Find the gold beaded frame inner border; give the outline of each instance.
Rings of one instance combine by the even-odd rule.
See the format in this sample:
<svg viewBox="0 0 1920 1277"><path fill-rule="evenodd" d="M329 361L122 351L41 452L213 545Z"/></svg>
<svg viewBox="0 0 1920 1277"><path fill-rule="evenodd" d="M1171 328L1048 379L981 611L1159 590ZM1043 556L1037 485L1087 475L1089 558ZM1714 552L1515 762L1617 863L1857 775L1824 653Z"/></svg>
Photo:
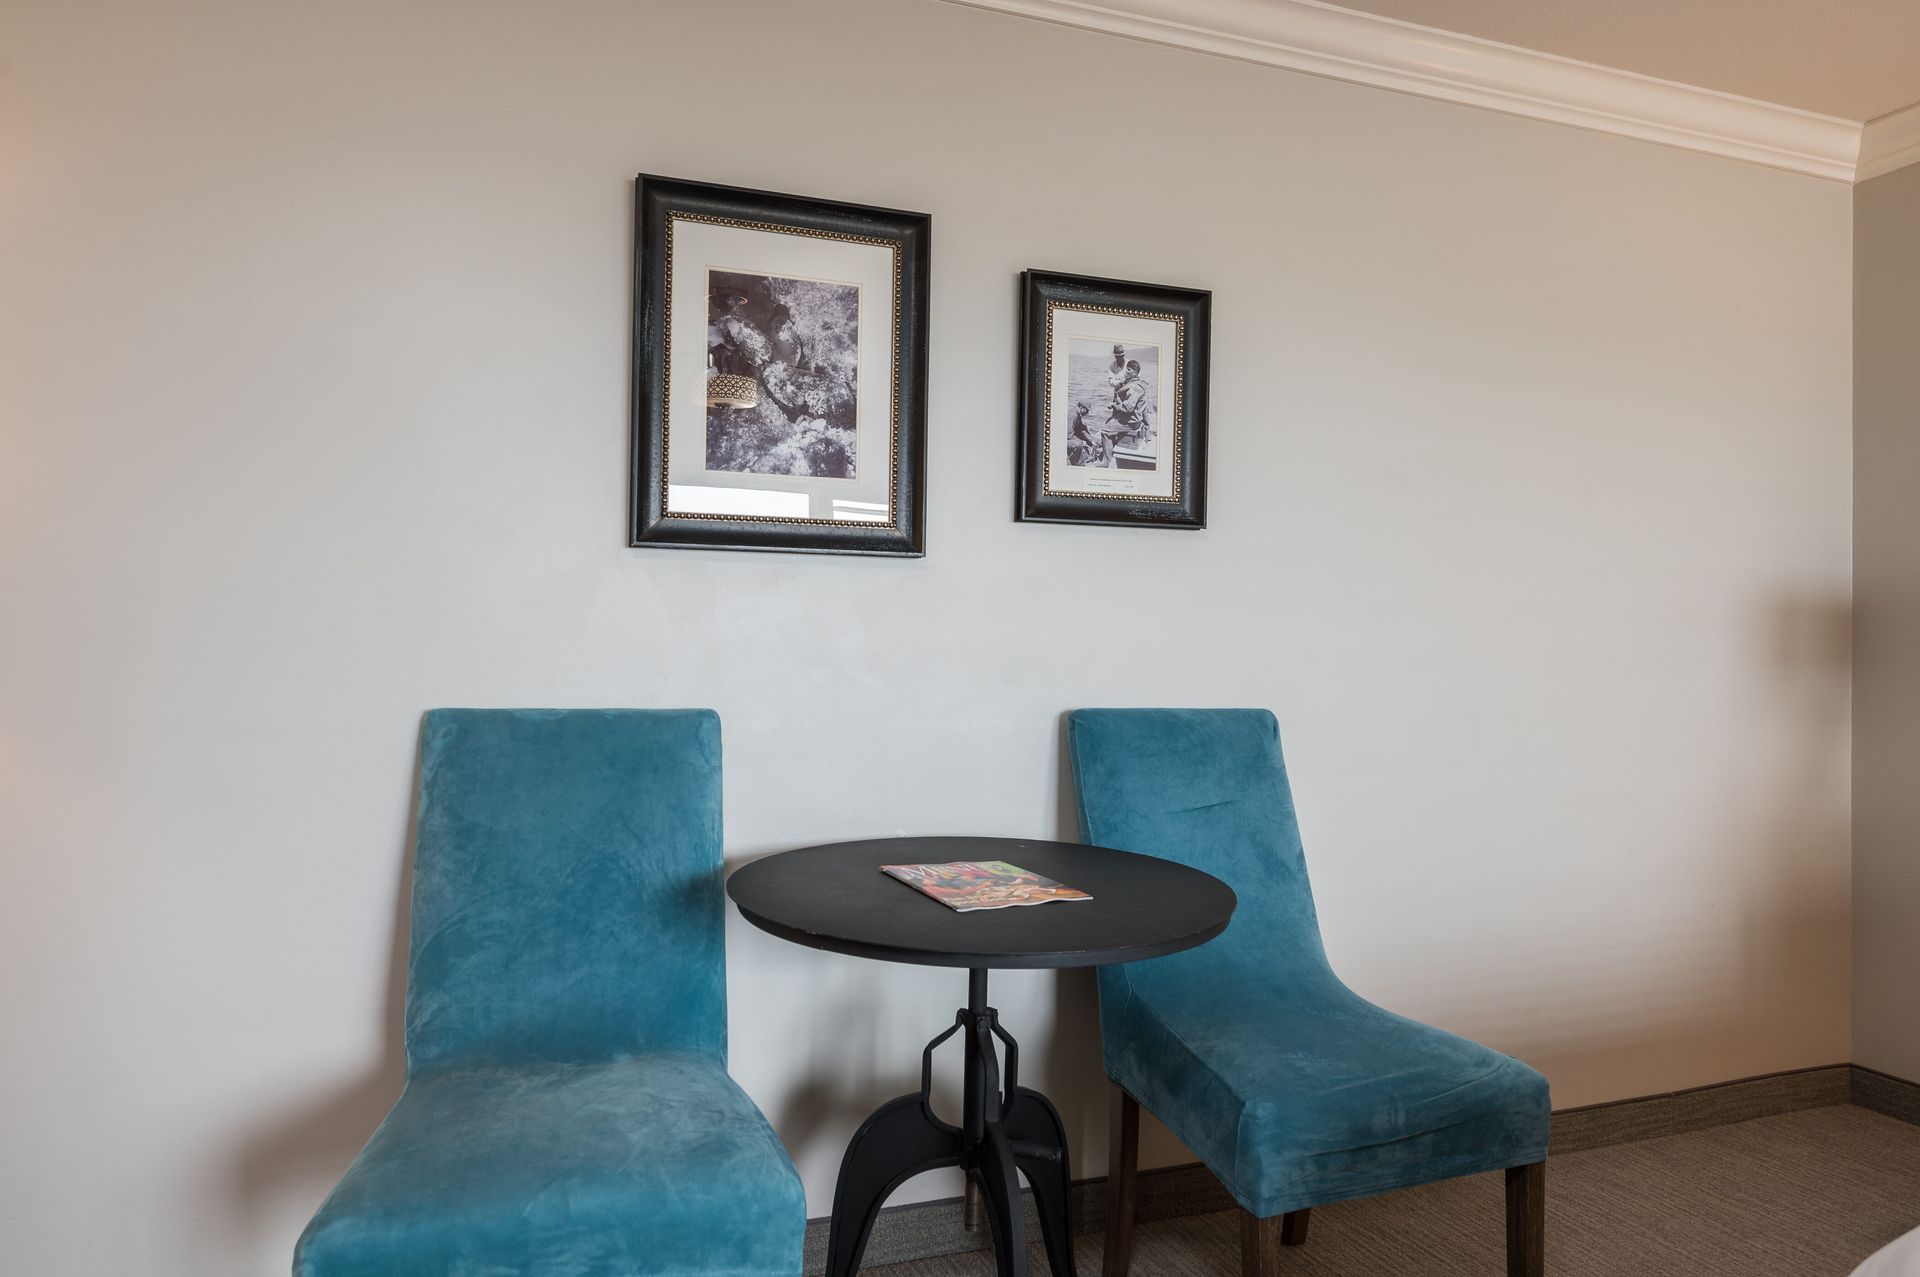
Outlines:
<svg viewBox="0 0 1920 1277"><path fill-rule="evenodd" d="M1178 314L1048 300L1044 337L1045 365L1042 453L1043 489L1044 495L1137 503L1179 504L1179 468L1182 436L1181 395L1184 361L1185 317ZM1051 445L1054 423L1053 384L1055 311L1059 308L1080 312L1174 323L1175 341L1173 412L1173 446L1171 464L1175 491L1167 496L1054 489L1051 483Z"/></svg>
<svg viewBox="0 0 1920 1277"><path fill-rule="evenodd" d="M662 437L661 516L714 521L845 527L860 527L861 523L830 518L678 512L669 509L671 462L671 395L673 286L675 224L681 221L881 247L890 251L892 266L891 342L892 399L888 457L888 527L897 522L899 477L898 452L903 404L900 371L900 321L902 266L902 247L896 240L780 225L748 219L679 212L667 213L663 319L664 356L662 362L661 425Z"/></svg>

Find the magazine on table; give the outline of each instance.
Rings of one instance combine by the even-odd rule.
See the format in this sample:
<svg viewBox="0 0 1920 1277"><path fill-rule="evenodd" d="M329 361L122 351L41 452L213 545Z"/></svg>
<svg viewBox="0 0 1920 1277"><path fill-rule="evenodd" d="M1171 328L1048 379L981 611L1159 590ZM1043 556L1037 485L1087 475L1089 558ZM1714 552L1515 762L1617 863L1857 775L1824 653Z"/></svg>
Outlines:
<svg viewBox="0 0 1920 1277"><path fill-rule="evenodd" d="M880 870L956 911L966 912L1092 899L1087 893L1003 861L967 861L932 864L883 865Z"/></svg>

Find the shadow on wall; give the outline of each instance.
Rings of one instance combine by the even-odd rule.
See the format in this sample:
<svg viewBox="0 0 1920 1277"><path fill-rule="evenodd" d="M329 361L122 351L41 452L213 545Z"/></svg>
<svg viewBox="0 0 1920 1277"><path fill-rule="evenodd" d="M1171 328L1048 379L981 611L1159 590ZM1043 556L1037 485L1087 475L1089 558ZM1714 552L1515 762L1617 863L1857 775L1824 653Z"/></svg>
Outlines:
<svg viewBox="0 0 1920 1277"><path fill-rule="evenodd" d="M1811 957L1832 962L1843 1016L1850 1003L1851 911L1849 875L1840 875L1837 885L1823 850L1851 856L1852 615L1850 598L1787 597L1774 604L1770 618L1771 655L1784 709L1796 724L1796 748L1773 789L1771 811L1759 840L1757 873L1765 875L1772 909L1751 913L1743 926L1744 990L1752 1017L1763 1022L1773 1017L1779 990L1794 987ZM1834 990L1811 988L1805 994L1830 1003Z"/></svg>
<svg viewBox="0 0 1920 1277"><path fill-rule="evenodd" d="M1555 997L1555 989L1515 990L1502 1042L1529 1063L1581 1093L1604 1089L1609 1100L1679 1086L1735 1080L1700 1074L1702 1062L1731 1057L1792 1061L1784 1067L1844 1063L1844 1044L1801 1059L1782 1027L1781 1007L1814 1005L1844 1004L1849 905L1843 877L1836 883L1832 857L1848 846L1848 756L1851 714L1851 610L1845 597L1787 597L1771 603L1760 624L1780 714L1792 723L1792 751L1767 767L1764 797L1755 796L1752 776L1702 776L1701 802L1741 805L1754 813L1737 950L1721 980L1708 977L1677 1015L1667 987L1608 989L1607 1006L1573 1010L1581 1029L1564 1034L1527 1015L1526 1005ZM1055 1015L1042 1048L1050 1092L1066 1123L1079 1179L1104 1173L1106 1086L1101 1059L1095 975L1091 970L1056 972ZM1063 715L1059 732L1057 838L1077 839L1078 823ZM1194 1159L1168 1132L1143 1130L1143 1166ZM1655 1078L1654 1084L1607 1085L1609 1078Z"/></svg>
<svg viewBox="0 0 1920 1277"><path fill-rule="evenodd" d="M884 1102L919 1088L920 1054L880 1050L873 999L857 985L837 993L809 992L823 1000L812 1020L831 1029L808 1037L805 1071L767 1112L797 1162L807 1163L810 1154L828 1151L837 1163L845 1137ZM1043 1088L1062 1116L1076 1179L1104 1174L1107 1091L1101 1055L1095 971L1085 968L1047 972L1053 996L1050 1016L1010 1020L1005 1027L1021 1042L1021 1084ZM1078 823L1063 714L1058 717L1053 827L1042 836L1078 842ZM934 1107L948 1121L959 1122L961 1105L957 1043L951 1040L935 1054L933 1067ZM1194 1157L1156 1126L1145 1154L1149 1165L1191 1162ZM935 1004L944 1010L952 988L943 981ZM947 1027L935 1014L925 1022L929 1033ZM825 1213L818 1200L812 1210Z"/></svg>
<svg viewBox="0 0 1920 1277"><path fill-rule="evenodd" d="M284 1242L284 1261L291 1264L293 1237L269 1239L266 1234L280 1217L277 1206L297 1197L310 1197L306 1215L317 1209L399 1097L406 1077L403 1025L406 993L413 849L418 816L419 764L417 753L394 895L394 925L381 1018L382 1046L379 1060L366 1074L264 1123L242 1142L231 1164L229 1196L256 1254Z"/></svg>
<svg viewBox="0 0 1920 1277"><path fill-rule="evenodd" d="M1735 769L1714 758L1700 758L1694 798L1702 810L1727 812L1725 840L1739 839L1738 882L1726 894L1712 925L1725 942L1708 952L1694 935L1674 937L1691 964L1685 975L1630 984L1588 955L1548 949L1527 970L1505 973L1508 980L1534 980L1514 987L1509 1006L1485 1008L1477 1018L1489 1037L1553 1079L1558 1107L1733 1080L1740 1074L1845 1062L1850 903L1844 866L1849 840L1848 762L1851 712L1851 611L1846 598L1784 596L1768 602L1749 631L1760 648L1768 705L1785 746L1762 764ZM1819 1039L1796 1032L1825 1011L1834 1017ZM1570 970L1590 981L1576 988L1566 983ZM1726 1067L1728 1060L1759 1062Z"/></svg>
<svg viewBox="0 0 1920 1277"><path fill-rule="evenodd" d="M1766 888L1741 924L1742 950L1723 1002L1679 1019L1646 1015L1659 990L1612 990L1612 1023L1603 1007L1580 1012L1582 1032L1558 1036L1514 1013L1506 1045L1552 1078L1598 1079L1611 1075L1684 1077L1696 1061L1736 1051L1780 1055L1782 990L1831 994L1817 985L1831 960L1844 980L1848 900L1834 893L1822 849L1847 845L1846 763L1851 704L1849 604L1844 600L1788 599L1776 605L1767 624L1784 707L1799 722L1797 750L1778 770L1771 803L1755 833L1751 873ZM418 799L418 760L395 894L393 939L382 1018L384 1044L379 1061L366 1075L271 1121L244 1141L231 1163L230 1196L243 1224L260 1245L276 1204L336 1181L397 1098L405 1080L403 1025L412 858ZM1078 1178L1104 1174L1107 1089L1101 1059L1095 974L1086 969L1055 972L1052 1023L1026 1026L1039 1076L1063 1116ZM875 1105L916 1085L918 1059L875 1062L875 1041L849 1041L844 1030L832 1046L836 1061L863 1060L868 1067L848 1069L817 1058L774 1116L789 1148L797 1153L838 1127L859 1122ZM1054 838L1078 840L1078 823L1063 715L1059 721ZM1150 1126L1143 1133L1143 1166L1194 1160L1171 1136ZM821 1019L859 1035L868 1006L851 995ZM957 1109L957 1081L936 1065L936 1102ZM1745 778L1733 777L1737 795L1748 794Z"/></svg>
<svg viewBox="0 0 1920 1277"><path fill-rule="evenodd" d="M1065 1127L1075 1179L1105 1174L1105 1165L1088 1162L1097 1137L1100 1157L1105 1158L1107 1086L1102 1058L1096 971L1090 968L1057 970L1054 974L1054 1005L1051 1023L1042 1030L1047 1036L1038 1053L1044 1061L1044 1076L1050 1080L1049 1098L1055 1103ZM1067 730L1067 714L1061 713L1057 721L1055 840L1081 842Z"/></svg>
<svg viewBox="0 0 1920 1277"><path fill-rule="evenodd" d="M818 1028L794 1045L805 1052L804 1070L777 1101L765 1107L766 1115L796 1163L814 1145L831 1139L836 1157L847 1132L857 1127L881 1101L918 1088L918 1058L881 1050L879 1028L871 997L860 987L832 986L809 989L809 1023ZM935 1063L935 1108L950 1113L959 1106L959 1090ZM754 858L728 861L728 874Z"/></svg>
<svg viewBox="0 0 1920 1277"><path fill-rule="evenodd" d="M1551 1016L1524 1019L1516 1006L1503 1045L1580 1097L1556 1104L1632 1097L1655 1090L1735 1080L1726 1069L1707 1062L1732 1058L1772 1061L1740 1072L1844 1063L1850 906L1844 872L1834 870L1849 845L1849 770L1851 703L1851 609L1847 598L1784 597L1769 603L1756 630L1763 644L1777 718L1791 724L1790 750L1767 762L1763 775L1709 771L1712 760L1703 760L1697 798L1702 807L1751 812L1744 828L1739 890L1728 892L1725 908L1741 913L1722 924L1734 944L1714 970L1695 971L1685 987L1665 982L1607 989L1604 1001L1568 1008L1569 990L1552 987L1553 970L1525 1001L1544 1007L1560 1002L1561 1022L1578 1022L1576 1032L1555 1031ZM1793 1036L1782 1010L1804 1015L1833 1007L1835 1047L1814 1047Z"/></svg>

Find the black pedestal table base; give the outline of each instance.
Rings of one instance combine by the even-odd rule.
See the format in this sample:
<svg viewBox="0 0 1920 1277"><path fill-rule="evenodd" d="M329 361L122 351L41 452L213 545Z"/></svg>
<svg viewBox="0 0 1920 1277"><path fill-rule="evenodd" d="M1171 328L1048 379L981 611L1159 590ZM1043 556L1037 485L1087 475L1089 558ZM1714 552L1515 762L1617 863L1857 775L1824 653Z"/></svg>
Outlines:
<svg viewBox="0 0 1920 1277"><path fill-rule="evenodd" d="M1018 1047L987 1002L988 970L1090 967L1162 957L1205 942L1226 929L1236 903L1231 888L1204 872L1173 861L1108 848L1026 839L937 836L869 840L786 851L743 866L728 878L727 891L747 921L771 934L808 947L875 960L969 969L969 1003L923 1053L920 1091L891 1101L868 1118L849 1144L836 1189L829 1234L828 1277L852 1277L859 1266L875 1216L888 1195L913 1174L958 1166L981 1191L1001 1277L1024 1277L1028 1270L1020 1175L1031 1185L1053 1277L1073 1277L1069 1166L1064 1127L1050 1101L1018 1083ZM889 865L1003 861L1085 892L1088 898L1070 903L959 911L917 892L882 872ZM929 1102L933 1051L958 1034L964 1051L963 1120L957 1127L939 1119Z"/></svg>
<svg viewBox="0 0 1920 1277"><path fill-rule="evenodd" d="M996 1010L986 1004L987 970L973 967L969 980L969 999L952 1026L929 1042L923 1052L920 1091L889 1101L871 1115L851 1139L840 1170L830 1224L826 1277L851 1277L858 1269L880 1206L904 1180L926 1171L958 1165L979 1188L991 1231L1000 1277L1026 1277L1027 1251L1019 1171L1031 1186L1053 1277L1075 1277L1070 1211L1071 1183L1064 1127L1053 1104L1038 1092L1018 1085L1018 1042L1000 1025ZM931 1107L932 1060L935 1049L958 1033L964 1042L963 1121L958 1128L939 1119ZM1006 1050L1004 1086L995 1050L996 1037Z"/></svg>

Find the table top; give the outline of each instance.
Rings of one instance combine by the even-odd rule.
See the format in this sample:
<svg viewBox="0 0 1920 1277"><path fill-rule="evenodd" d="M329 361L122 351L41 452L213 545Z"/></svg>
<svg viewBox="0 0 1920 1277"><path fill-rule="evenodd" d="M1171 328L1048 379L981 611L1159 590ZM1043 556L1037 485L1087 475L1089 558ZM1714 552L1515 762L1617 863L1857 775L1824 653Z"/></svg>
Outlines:
<svg viewBox="0 0 1920 1277"><path fill-rule="evenodd" d="M914 837L845 842L780 853L742 867L730 877L726 890L746 919L766 931L801 945L880 960L948 967L1019 969L1094 966L1166 955L1201 944L1224 931L1238 902L1229 886L1209 874L1171 861L1106 848L1040 840L975 837ZM880 865L1002 860L1088 893L1092 899L960 913L880 871Z"/></svg>

